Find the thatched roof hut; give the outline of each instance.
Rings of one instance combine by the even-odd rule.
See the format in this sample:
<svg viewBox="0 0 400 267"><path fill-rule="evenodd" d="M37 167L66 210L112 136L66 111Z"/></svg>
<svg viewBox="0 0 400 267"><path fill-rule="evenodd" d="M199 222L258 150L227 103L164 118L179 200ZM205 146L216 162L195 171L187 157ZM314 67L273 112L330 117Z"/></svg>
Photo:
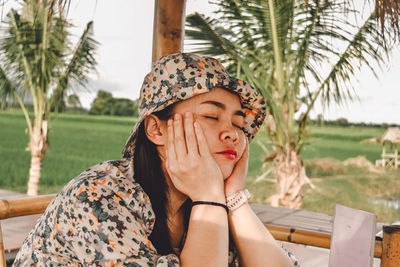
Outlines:
<svg viewBox="0 0 400 267"><path fill-rule="evenodd" d="M360 142L366 144L378 143L382 143L382 152L381 159L376 160L376 166L389 167L393 167L397 169L400 164L400 157L398 149L398 144L400 144L400 127L389 127L382 137L365 139Z"/></svg>
<svg viewBox="0 0 400 267"><path fill-rule="evenodd" d="M384 134L381 139L381 142L389 142L393 144L399 144L400 142L400 128L398 127L390 127Z"/></svg>
<svg viewBox="0 0 400 267"><path fill-rule="evenodd" d="M398 127L390 127L384 134L381 138L376 138L377 142L379 140L382 144L382 159L378 159L376 162L377 167L378 166L387 167L393 167L397 169L400 164L400 159L398 149L398 144L400 144L400 128ZM367 140L364 140L365 143L371 142L373 140L371 139ZM387 148L388 145L388 150Z"/></svg>

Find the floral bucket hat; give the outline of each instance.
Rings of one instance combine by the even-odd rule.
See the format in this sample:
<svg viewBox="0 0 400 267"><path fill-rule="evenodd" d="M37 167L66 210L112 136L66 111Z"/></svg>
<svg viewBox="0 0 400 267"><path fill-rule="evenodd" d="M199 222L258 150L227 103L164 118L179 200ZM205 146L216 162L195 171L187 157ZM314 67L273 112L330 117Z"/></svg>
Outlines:
<svg viewBox="0 0 400 267"><path fill-rule="evenodd" d="M266 114L266 106L263 98L261 94L246 82L238 79L231 76L219 62L214 58L186 53L178 53L164 56L154 63L150 73L146 75L140 91L139 110L139 116L136 124L133 128L124 148L123 153L123 158L133 158L137 134L140 125L149 114L165 109L169 105L185 100L197 95L209 92L214 88L220 87L237 94L240 98L241 104L245 114L244 132L250 141L255 135L264 121Z"/></svg>

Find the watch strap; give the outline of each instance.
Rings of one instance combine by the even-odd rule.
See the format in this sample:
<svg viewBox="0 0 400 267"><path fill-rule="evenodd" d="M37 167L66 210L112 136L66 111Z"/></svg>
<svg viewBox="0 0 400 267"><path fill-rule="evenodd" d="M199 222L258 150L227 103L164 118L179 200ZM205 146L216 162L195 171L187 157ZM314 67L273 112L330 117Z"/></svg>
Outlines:
<svg viewBox="0 0 400 267"><path fill-rule="evenodd" d="M243 190L238 192L233 195L227 197L226 200L227 205L230 211L234 211L248 201L251 197L251 195L247 189L245 189Z"/></svg>

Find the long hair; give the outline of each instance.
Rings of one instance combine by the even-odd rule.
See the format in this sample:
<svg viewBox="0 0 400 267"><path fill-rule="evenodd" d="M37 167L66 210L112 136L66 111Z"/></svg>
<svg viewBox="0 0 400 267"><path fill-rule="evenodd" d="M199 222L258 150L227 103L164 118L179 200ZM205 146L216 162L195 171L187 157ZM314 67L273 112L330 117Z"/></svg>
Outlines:
<svg viewBox="0 0 400 267"><path fill-rule="evenodd" d="M174 253L168 228L167 219L168 189L166 180L162 168L162 162L160 158L155 144L148 139L145 130L144 122L139 127L134 154L134 171L135 181L140 184L150 199L154 213L156 218L154 227L149 239L155 247L160 255L164 255ZM174 104L160 111L153 113L156 116L161 120L168 120L172 115ZM186 208L191 206L187 204L185 206L185 227L187 230L187 225L190 212Z"/></svg>

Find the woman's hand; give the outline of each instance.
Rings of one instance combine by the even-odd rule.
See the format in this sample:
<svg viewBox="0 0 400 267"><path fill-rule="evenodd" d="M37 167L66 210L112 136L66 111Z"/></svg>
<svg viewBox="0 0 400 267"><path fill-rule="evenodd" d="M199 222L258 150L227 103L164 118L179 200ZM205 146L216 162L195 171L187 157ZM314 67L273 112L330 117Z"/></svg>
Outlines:
<svg viewBox="0 0 400 267"><path fill-rule="evenodd" d="M166 158L166 168L172 182L178 190L188 196L194 201L213 201L221 203L225 202L223 179L222 174L217 164L209 151L208 145L201 128L198 122L194 122L193 113L185 112L184 122L181 114L175 114L174 120L170 119L167 124L168 134L168 140Z"/></svg>
<svg viewBox="0 0 400 267"><path fill-rule="evenodd" d="M245 182L247 174L248 169L249 153L249 144L247 138L246 139L246 144L245 149L241 157L237 163L236 163L231 175L228 179L226 179L224 183L225 195L227 197L236 193L242 190L244 190L245 186Z"/></svg>

